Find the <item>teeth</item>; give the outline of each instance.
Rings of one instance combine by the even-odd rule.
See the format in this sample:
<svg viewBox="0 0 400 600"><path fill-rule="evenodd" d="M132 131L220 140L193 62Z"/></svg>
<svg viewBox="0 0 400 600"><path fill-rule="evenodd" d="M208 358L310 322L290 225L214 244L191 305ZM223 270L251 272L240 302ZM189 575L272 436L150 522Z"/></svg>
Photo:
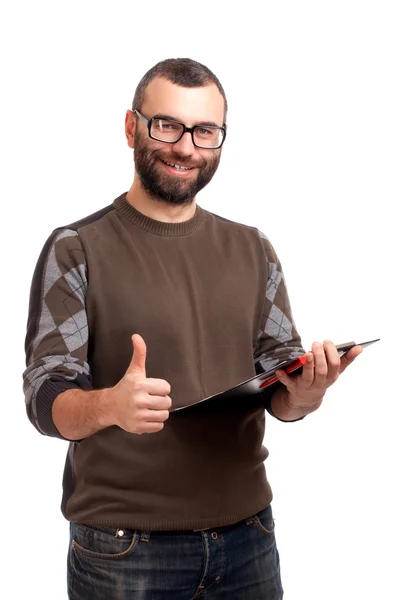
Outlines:
<svg viewBox="0 0 400 600"><path fill-rule="evenodd" d="M166 163L167 165L175 168L179 170L189 170L192 168L188 167L185 167L174 164L168 163Z"/></svg>

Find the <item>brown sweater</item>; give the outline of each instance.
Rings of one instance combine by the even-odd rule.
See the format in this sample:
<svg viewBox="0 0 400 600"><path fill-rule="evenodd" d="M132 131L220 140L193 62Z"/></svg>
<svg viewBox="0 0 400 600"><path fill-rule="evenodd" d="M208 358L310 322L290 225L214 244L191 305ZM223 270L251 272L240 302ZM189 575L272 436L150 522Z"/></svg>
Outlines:
<svg viewBox="0 0 400 600"><path fill-rule="evenodd" d="M52 405L57 395L68 388L99 389L114 386L123 376L132 357L131 335L138 332L147 344L146 376L164 379L170 383L173 407L182 406L232 387L263 369L271 368L281 360L305 353L294 326L279 260L267 238L253 227L235 223L197 207L193 218L183 223L164 223L152 220L134 209L123 194L106 208L78 222L55 230L44 245L33 277L26 342L27 366L23 376L28 417L41 434L62 438L52 420ZM148 530L197 529L231 524L252 515L270 503L272 495L263 464L269 453L263 445L265 412L263 403L245 400L217 409L205 408L172 413L161 432L144 435L129 434L115 425L77 442L70 442L64 470L62 512L68 521Z"/></svg>

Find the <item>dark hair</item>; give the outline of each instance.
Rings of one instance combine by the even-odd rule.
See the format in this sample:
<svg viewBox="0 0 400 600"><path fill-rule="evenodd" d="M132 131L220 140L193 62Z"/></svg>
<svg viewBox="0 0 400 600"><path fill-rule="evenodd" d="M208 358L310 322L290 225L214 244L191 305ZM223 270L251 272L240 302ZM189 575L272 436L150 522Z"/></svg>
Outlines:
<svg viewBox="0 0 400 600"><path fill-rule="evenodd" d="M143 76L136 89L132 105L132 110L136 109L140 110L142 104L144 99L144 93L149 83L156 77L162 77L173 83L183 87L202 87L214 83L218 88L224 100L224 122L226 121L227 113L227 101L224 90L220 82L210 69L198 62L188 58L177 58L175 59L167 59L158 63L154 66Z"/></svg>

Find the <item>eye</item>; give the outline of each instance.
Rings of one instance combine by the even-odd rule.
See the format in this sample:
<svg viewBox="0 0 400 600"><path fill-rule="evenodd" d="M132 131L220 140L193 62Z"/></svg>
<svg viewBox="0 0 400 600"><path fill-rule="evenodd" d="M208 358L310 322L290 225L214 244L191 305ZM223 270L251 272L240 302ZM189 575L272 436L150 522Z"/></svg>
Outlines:
<svg viewBox="0 0 400 600"><path fill-rule="evenodd" d="M213 130L208 129L204 127L197 127L196 130L199 135L203 137L212 136L210 135L215 135L215 131Z"/></svg>
<svg viewBox="0 0 400 600"><path fill-rule="evenodd" d="M153 128L158 131L171 132L175 132L180 130L181 129L181 125L168 121L160 119L156 119L153 123Z"/></svg>

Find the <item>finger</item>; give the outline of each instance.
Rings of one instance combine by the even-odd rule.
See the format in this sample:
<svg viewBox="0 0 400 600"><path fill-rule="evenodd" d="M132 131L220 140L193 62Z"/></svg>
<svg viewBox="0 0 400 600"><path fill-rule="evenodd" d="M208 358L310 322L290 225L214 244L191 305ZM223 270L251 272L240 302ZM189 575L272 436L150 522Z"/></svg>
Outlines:
<svg viewBox="0 0 400 600"><path fill-rule="evenodd" d="M151 395L164 396L168 396L171 391L171 386L167 381L163 379L151 378L147 378L142 385L142 389Z"/></svg>
<svg viewBox="0 0 400 600"><path fill-rule="evenodd" d="M164 423L162 422L147 422L140 424L140 425L137 430L136 433L140 435L141 434L154 433L161 431L164 427Z"/></svg>
<svg viewBox="0 0 400 600"><path fill-rule="evenodd" d="M168 410L170 409L172 405L172 401L170 397L162 395L163 396L148 396L148 403L147 405L149 409L154 410Z"/></svg>
<svg viewBox="0 0 400 600"><path fill-rule="evenodd" d="M168 410L146 410L141 413L141 420L148 423L151 422L164 422L168 419L170 414Z"/></svg>
<svg viewBox="0 0 400 600"><path fill-rule="evenodd" d="M282 369L277 370L276 373L278 380L286 386L288 390L292 389L297 386L297 382L301 379L302 385L308 387L312 384L314 375L313 357L312 353L306 353L304 356L307 362L302 368L302 375L296 375L296 372L290 376Z"/></svg>
<svg viewBox="0 0 400 600"><path fill-rule="evenodd" d="M135 409L140 411L155 410L169 410L172 404L171 398L168 396L161 396L151 395L143 392L140 396L138 396L132 405Z"/></svg>
<svg viewBox="0 0 400 600"><path fill-rule="evenodd" d="M283 369L278 369L275 373L279 381L289 389L293 384L293 382L289 376Z"/></svg>
<svg viewBox="0 0 400 600"><path fill-rule="evenodd" d="M131 337L133 345L133 355L129 366L126 373L138 373L146 377L146 368L145 366L147 350L146 345L142 337L138 334L135 334Z"/></svg>
<svg viewBox="0 0 400 600"><path fill-rule="evenodd" d="M327 363L328 368L327 379L329 383L333 383L337 379L339 375L341 362L340 361L340 357L338 351L336 347L331 340L324 340L324 347Z"/></svg>
<svg viewBox="0 0 400 600"><path fill-rule="evenodd" d="M306 388L310 387L313 383L314 379L314 373L315 363L314 356L312 352L306 352L305 357L307 362L303 367L301 377L301 382L302 386Z"/></svg>
<svg viewBox="0 0 400 600"><path fill-rule="evenodd" d="M341 357L340 362L341 362L340 367L340 373L342 373L355 359L355 358L361 354L363 350L363 346L354 346L347 352Z"/></svg>
<svg viewBox="0 0 400 600"><path fill-rule="evenodd" d="M312 345L312 350L314 357L314 380L313 385L318 386L323 386L326 384L326 380L328 373L328 367L324 347L320 342L314 342Z"/></svg>

